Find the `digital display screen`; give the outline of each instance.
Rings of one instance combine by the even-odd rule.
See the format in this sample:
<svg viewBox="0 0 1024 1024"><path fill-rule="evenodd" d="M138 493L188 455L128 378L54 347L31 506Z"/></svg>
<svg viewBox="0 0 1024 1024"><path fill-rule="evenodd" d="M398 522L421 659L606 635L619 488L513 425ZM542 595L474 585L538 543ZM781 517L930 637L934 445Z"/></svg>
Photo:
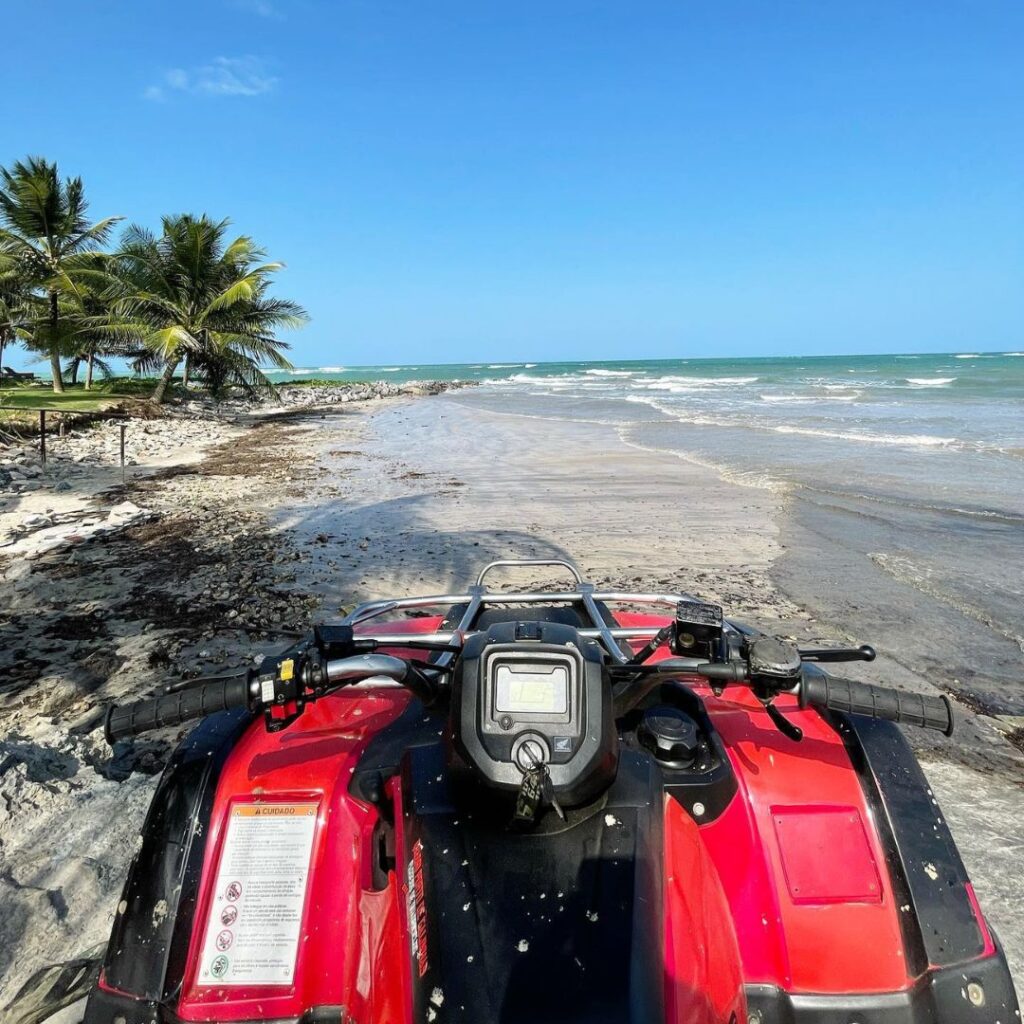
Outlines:
<svg viewBox="0 0 1024 1024"><path fill-rule="evenodd" d="M534 664L524 663L520 665L498 664L494 680L495 713L540 714L564 715L568 709L569 670L566 665Z"/></svg>

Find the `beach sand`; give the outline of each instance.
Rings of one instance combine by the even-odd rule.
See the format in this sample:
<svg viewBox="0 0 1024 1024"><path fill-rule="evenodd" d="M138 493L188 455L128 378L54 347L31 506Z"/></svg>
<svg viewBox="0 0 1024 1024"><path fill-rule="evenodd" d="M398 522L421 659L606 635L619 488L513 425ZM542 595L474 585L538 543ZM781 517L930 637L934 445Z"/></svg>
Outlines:
<svg viewBox="0 0 1024 1024"><path fill-rule="evenodd" d="M873 641L873 636L850 637L801 597L784 567L793 527L784 496L723 481L714 471L672 456L630 448L603 426L479 412L449 396L396 400L232 428L200 461L195 445L134 468L125 488L112 467L60 495L68 510L129 500L153 515L122 530L26 561L23 541L0 552L0 573L13 600L0 619L0 797L0 1007L38 966L75 955L106 939L126 868L155 779L175 737L159 735L109 754L97 729L104 704L153 693L168 677L236 668L288 643L286 634L371 597L448 591L470 584L484 564L497 558L570 558L597 584L692 592L724 604L731 617L800 641ZM953 743L909 732L951 824L983 904L1006 946L1016 977L1024 977L1024 924L1018 920L1023 888L1016 868L1024 841L1021 756L983 720L965 712ZM928 686L908 668L881 658L874 666L855 666L865 679L899 672L901 685ZM0 509L0 525L47 505L48 491L35 491ZM559 573L534 570L507 577L517 585L557 580Z"/></svg>

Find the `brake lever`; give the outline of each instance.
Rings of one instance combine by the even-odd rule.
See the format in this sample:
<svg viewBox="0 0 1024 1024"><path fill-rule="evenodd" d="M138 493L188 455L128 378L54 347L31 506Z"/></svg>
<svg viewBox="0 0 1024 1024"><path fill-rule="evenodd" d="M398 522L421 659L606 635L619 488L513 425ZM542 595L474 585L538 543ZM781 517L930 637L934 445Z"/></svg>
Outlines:
<svg viewBox="0 0 1024 1024"><path fill-rule="evenodd" d="M213 682L244 677L251 679L254 673L252 669L239 669L238 671L207 676L199 676L192 678L178 680L164 685L161 692L166 695L182 692L191 689Z"/></svg>
<svg viewBox="0 0 1024 1024"><path fill-rule="evenodd" d="M876 659L876 651L872 646L865 644L855 648L798 648L799 653L802 661L818 663L861 661L870 662Z"/></svg>
<svg viewBox="0 0 1024 1024"><path fill-rule="evenodd" d="M803 738L803 730L798 726L788 720L775 705L773 701L769 700L764 705L769 717L775 726L785 735L794 742L800 742Z"/></svg>

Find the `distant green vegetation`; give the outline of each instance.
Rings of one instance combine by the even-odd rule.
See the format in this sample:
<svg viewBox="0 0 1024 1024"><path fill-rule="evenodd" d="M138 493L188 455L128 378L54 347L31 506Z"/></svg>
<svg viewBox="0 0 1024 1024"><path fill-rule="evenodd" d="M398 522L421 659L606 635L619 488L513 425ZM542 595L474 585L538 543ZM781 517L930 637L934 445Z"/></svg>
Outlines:
<svg viewBox="0 0 1024 1024"><path fill-rule="evenodd" d="M270 295L271 280L284 264L266 261L266 253L248 236L228 237L229 221L187 214L163 217L159 234L135 224L126 227L116 247L106 248L120 216L90 222L81 178L61 178L54 163L32 156L0 170L0 373L5 349L18 343L49 360L54 395L67 394L84 374L83 391L98 390L97 377L111 377L109 359L125 359L135 371L155 374L148 391L150 401L162 403L179 369L185 384L200 384L215 394L234 384L254 393L273 390L260 366L290 369L279 330L301 326L308 318L300 305Z"/></svg>

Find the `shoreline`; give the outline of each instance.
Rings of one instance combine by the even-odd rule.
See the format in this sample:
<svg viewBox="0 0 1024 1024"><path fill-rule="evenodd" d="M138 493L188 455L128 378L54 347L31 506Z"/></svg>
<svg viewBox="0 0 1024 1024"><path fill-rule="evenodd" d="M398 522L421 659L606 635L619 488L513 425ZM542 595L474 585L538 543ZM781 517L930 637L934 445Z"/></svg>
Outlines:
<svg viewBox="0 0 1024 1024"><path fill-rule="evenodd" d="M103 704L147 695L169 678L234 669L288 643L287 633L369 597L445 591L465 585L485 563L499 557L572 557L597 584L689 590L726 605L727 614L784 635L825 642L847 639L780 589L775 576L791 542L785 498L730 482L673 454L637 451L618 439L612 427L480 412L456 395L424 401L408 397L300 411L241 424L208 424L208 433L121 485L115 466L87 502L129 501L153 516L30 559L14 559L0 547L0 572L14 599L0 626L13 639L17 677L5 653L6 683L0 689L0 897L8 911L0 925L0 1007L34 969L106 940L124 872L160 767L173 745L173 731L107 750L98 729ZM922 747L917 732L912 737L974 874L980 898L1001 934L1017 977L1024 967L1024 933L1014 914L1020 790L997 769L971 767L982 724L960 715L964 745Z"/></svg>

